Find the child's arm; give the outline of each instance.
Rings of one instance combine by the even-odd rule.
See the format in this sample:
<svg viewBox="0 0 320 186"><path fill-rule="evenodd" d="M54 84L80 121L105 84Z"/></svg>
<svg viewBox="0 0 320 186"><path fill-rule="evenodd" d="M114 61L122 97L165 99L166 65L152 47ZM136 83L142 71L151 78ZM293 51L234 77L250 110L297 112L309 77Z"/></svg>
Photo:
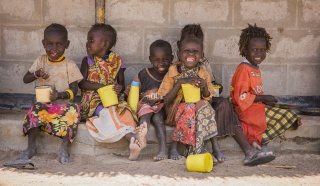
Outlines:
<svg viewBox="0 0 320 186"><path fill-rule="evenodd" d="M53 101L57 100L58 99L69 99L71 95L69 95L70 93L65 92L67 91L62 92L58 92L55 88L54 86L50 95L50 100ZM70 89L73 93L73 97L77 94L78 90L78 88L77 81L70 83L69 86Z"/></svg>
<svg viewBox="0 0 320 186"><path fill-rule="evenodd" d="M272 102L277 102L277 101L274 96L270 95L256 95L256 99L255 97L254 102L267 102L265 103Z"/></svg>
<svg viewBox="0 0 320 186"><path fill-rule="evenodd" d="M125 88L124 75L124 69L122 68L121 67L117 75L117 81L118 83L113 86L113 90L118 94L122 92Z"/></svg>
<svg viewBox="0 0 320 186"><path fill-rule="evenodd" d="M31 73L28 71L25 75L23 79L23 82L26 83L30 83L37 79L41 77L41 78L46 79L49 77L49 73L48 75L42 68L38 70L33 73Z"/></svg>
<svg viewBox="0 0 320 186"><path fill-rule="evenodd" d="M80 70L83 76L83 80L78 83L79 88L85 90L96 90L104 86L104 85L99 83L91 82L87 80L88 74L88 66L87 59L85 56L82 61L81 68Z"/></svg>

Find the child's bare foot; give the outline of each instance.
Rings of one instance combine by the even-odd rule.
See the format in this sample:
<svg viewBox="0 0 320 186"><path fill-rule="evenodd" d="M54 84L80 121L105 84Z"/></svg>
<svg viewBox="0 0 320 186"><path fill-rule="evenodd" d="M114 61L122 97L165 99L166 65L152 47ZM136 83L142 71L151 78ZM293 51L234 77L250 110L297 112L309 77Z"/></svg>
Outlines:
<svg viewBox="0 0 320 186"><path fill-rule="evenodd" d="M17 159L27 160L31 158L35 153L36 152L36 148L34 147L28 147L24 152L21 157L20 157Z"/></svg>
<svg viewBox="0 0 320 186"><path fill-rule="evenodd" d="M144 122L138 127L137 126L138 130L138 133L140 145L141 149L145 148L147 144L147 139L146 137L148 129L147 128L147 124L148 123Z"/></svg>
<svg viewBox="0 0 320 186"><path fill-rule="evenodd" d="M66 149L62 148L60 148L59 153L60 163L63 164L67 164L72 162L71 158L70 158L68 153Z"/></svg>
<svg viewBox="0 0 320 186"><path fill-rule="evenodd" d="M168 159L168 152L166 151L161 151L154 157L154 161L158 161L166 159Z"/></svg>
<svg viewBox="0 0 320 186"><path fill-rule="evenodd" d="M130 153L129 160L136 160L138 157L140 153L141 149L140 145L139 140L138 140L133 137L130 140L130 146L129 144Z"/></svg>
<svg viewBox="0 0 320 186"><path fill-rule="evenodd" d="M178 153L177 149L170 149L170 159L174 160L178 160L183 157L184 156L182 156Z"/></svg>
<svg viewBox="0 0 320 186"><path fill-rule="evenodd" d="M221 162L219 163L226 161L226 157L224 155L221 150L214 149L213 152L214 157L219 161L217 162Z"/></svg>

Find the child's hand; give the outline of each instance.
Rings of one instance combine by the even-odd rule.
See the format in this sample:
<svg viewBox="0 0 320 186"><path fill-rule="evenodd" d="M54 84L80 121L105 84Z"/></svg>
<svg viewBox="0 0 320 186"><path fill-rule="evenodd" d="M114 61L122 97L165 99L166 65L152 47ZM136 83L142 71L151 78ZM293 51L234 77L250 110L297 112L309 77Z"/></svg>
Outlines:
<svg viewBox="0 0 320 186"><path fill-rule="evenodd" d="M42 79L47 79L50 75L47 73L41 68L37 71L36 70L36 74L38 75L38 77L44 78Z"/></svg>
<svg viewBox="0 0 320 186"><path fill-rule="evenodd" d="M55 87L52 87L50 95L50 100L53 101L57 100L58 98L58 92Z"/></svg>
<svg viewBox="0 0 320 186"><path fill-rule="evenodd" d="M181 84L194 84L194 82L195 82L197 78L195 77L190 77L186 78L182 78L178 80L178 83Z"/></svg>
<svg viewBox="0 0 320 186"><path fill-rule="evenodd" d="M119 95L122 89L122 86L119 84L114 84L113 89L116 93L118 95Z"/></svg>
<svg viewBox="0 0 320 186"><path fill-rule="evenodd" d="M128 96L130 91L131 85L129 85L125 88L124 93Z"/></svg>
<svg viewBox="0 0 320 186"><path fill-rule="evenodd" d="M193 85L201 89L205 88L207 84L206 83L204 79L200 78L197 78L193 81Z"/></svg>

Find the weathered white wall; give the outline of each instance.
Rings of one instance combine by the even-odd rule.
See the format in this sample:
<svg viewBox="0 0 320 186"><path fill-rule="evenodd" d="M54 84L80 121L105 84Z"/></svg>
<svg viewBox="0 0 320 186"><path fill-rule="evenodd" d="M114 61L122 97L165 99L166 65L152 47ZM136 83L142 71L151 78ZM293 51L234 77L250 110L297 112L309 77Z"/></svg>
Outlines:
<svg viewBox="0 0 320 186"><path fill-rule="evenodd" d="M225 87L223 95L228 96L231 77L237 65L241 60L237 45L241 31L249 23L256 23L260 26L265 27L273 38L271 52L261 66L263 72L264 86L267 94L280 95L320 95L320 0L184 0L106 0L106 22L114 26L118 32L118 42L114 50L120 54L128 67L126 73L127 83L132 79L133 74L148 64L149 45L155 40L161 38L169 41L176 51L176 41L178 40L181 28L186 24L193 23L199 23L203 26L205 34L205 54L209 59L214 72L217 78ZM69 31L70 46L65 55L75 60L80 65L82 57L86 55L85 49L86 35L90 27L94 22L94 0L1 0L0 13L0 93L33 93L33 85L24 85L21 79L38 55L45 53L41 43L44 28L54 22L64 24Z"/></svg>

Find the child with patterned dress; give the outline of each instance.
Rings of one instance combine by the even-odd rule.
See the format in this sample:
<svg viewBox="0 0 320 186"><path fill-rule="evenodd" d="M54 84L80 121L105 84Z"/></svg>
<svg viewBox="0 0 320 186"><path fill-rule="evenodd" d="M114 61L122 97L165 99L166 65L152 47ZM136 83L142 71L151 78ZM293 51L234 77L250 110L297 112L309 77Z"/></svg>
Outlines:
<svg viewBox="0 0 320 186"><path fill-rule="evenodd" d="M155 40L150 46L150 54L149 59L153 67L151 68L146 68L142 70L135 76L133 80L140 83L140 93L137 114L138 115L140 124L147 123L148 125L152 124L155 128L159 144L159 152L154 158L155 161L163 160L168 158L168 151L167 147L165 121L166 116L164 108L163 97L158 95L158 90L164 77L168 70L168 69L172 62L173 58L171 45L167 41L161 40Z"/></svg>
<svg viewBox="0 0 320 186"><path fill-rule="evenodd" d="M247 28L243 29L239 41L239 48L240 54L243 58L242 63L239 64L232 78L230 95L232 99L232 103L236 111L241 122L243 131L249 143L255 148L263 151L268 154L273 155L273 152L267 148L267 144L274 138L280 135L290 128L297 128L301 123L300 119L296 113L292 111L268 106L265 104L277 102L274 96L270 95L264 95L262 84L261 72L258 65L266 58L266 52L270 51L271 44L270 42L271 38L264 28L249 24Z"/></svg>
<svg viewBox="0 0 320 186"><path fill-rule="evenodd" d="M63 56L66 49L69 47L68 33L67 29L62 25L53 23L44 30L44 38L42 41L46 54L38 57L29 70L25 75L23 79L24 83L29 83L39 79L38 84L52 86L52 90L50 96L51 103L42 103L38 102L31 106L25 117L23 127L23 135L28 135L28 148L20 158L24 160L30 159L34 155L36 150L35 141L39 130L43 131L51 135L64 139L60 148L59 159L61 163L67 163L71 162L67 149L70 142L73 142L77 132L78 124L80 121L80 106L72 102L74 97L77 93L78 89L77 82L83 79L78 67L74 61Z"/></svg>
<svg viewBox="0 0 320 186"><path fill-rule="evenodd" d="M260 151L255 149L250 146L245 137L242 131L240 122L235 112L234 112L232 104L226 99L222 97L213 96L211 100L211 104L215 112L215 117L217 125L218 134L217 137L221 137L232 136L239 145L245 154L245 157L243 161L244 165L253 165L266 163L274 159L274 156L266 155ZM200 24L187 24L181 31L181 35L180 39L177 43L178 47L181 41L189 37L197 37L202 43L204 40L204 34L202 28ZM222 162L226 160L226 158L221 151L217 150L219 147L217 142L217 138L212 138L210 139L212 146L212 153L218 162ZM200 66L207 70L210 75L212 84L217 85L215 77L212 72L211 67L205 56L200 61ZM221 86L220 93L222 92L222 85L217 84Z"/></svg>
<svg viewBox="0 0 320 186"><path fill-rule="evenodd" d="M81 116L86 119L86 125L89 132L95 140L99 142L110 143L118 141L124 137L130 142L129 148L130 150L129 160L136 160L142 148L146 147L145 136L147 132L147 127L145 124L136 128L138 121L134 111L131 108L124 100L123 92L124 88L124 74L125 66L118 54L110 50L116 43L117 36L117 32L111 25L103 24L94 24L88 33L86 45L88 56L83 58L82 64L80 69L84 79L79 84L82 94L81 105L82 107ZM113 89L116 93L118 95L119 101L118 105L108 107L104 108L97 90L108 85L113 85Z"/></svg>
<svg viewBox="0 0 320 186"><path fill-rule="evenodd" d="M199 67L199 60L204 56L202 51L203 47L202 43L199 39L192 37L181 40L179 48L179 56L180 62L173 64L169 69L163 80L158 92L158 96L164 96L164 102L166 106L167 119L166 123L170 125L175 125L175 129L171 137L172 142L170 150L170 158L176 160L181 157L177 150L178 142L189 145L189 150L188 154L198 154L206 152L204 142L217 135L217 128L215 118L215 113L208 101L212 96L213 90L209 73L201 67ZM182 84L190 84L201 89L201 100L195 103L185 103L183 93L181 87Z"/></svg>

